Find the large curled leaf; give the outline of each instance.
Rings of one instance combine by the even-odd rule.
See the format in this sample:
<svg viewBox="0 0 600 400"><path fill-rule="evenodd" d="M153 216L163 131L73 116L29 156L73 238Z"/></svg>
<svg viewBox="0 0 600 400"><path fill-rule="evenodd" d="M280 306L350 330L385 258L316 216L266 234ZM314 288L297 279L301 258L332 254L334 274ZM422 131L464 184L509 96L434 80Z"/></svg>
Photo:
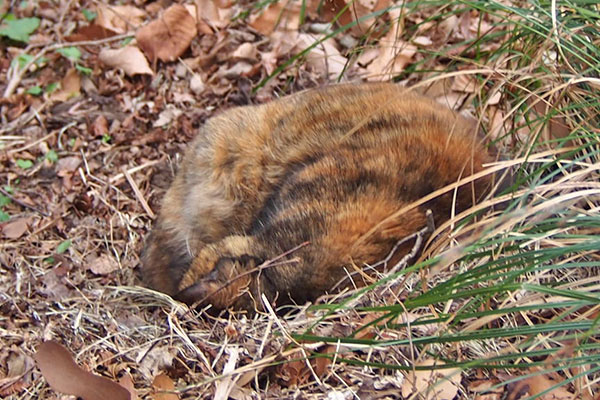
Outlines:
<svg viewBox="0 0 600 400"><path fill-rule="evenodd" d="M136 35L136 38L141 49L145 52L149 59L153 62L157 59L164 61L173 61L183 54L197 34L196 22L184 6L176 4L166 10L160 19L153 21L139 29Z"/></svg>
<svg viewBox="0 0 600 400"><path fill-rule="evenodd" d="M47 382L54 390L83 398L85 400L102 400L106 399L117 400L130 400L130 394L128 390L118 384L106 378L95 375L83 370L75 363L70 354L62 345L52 341L48 341L41 344L38 348L34 357L38 366Z"/></svg>

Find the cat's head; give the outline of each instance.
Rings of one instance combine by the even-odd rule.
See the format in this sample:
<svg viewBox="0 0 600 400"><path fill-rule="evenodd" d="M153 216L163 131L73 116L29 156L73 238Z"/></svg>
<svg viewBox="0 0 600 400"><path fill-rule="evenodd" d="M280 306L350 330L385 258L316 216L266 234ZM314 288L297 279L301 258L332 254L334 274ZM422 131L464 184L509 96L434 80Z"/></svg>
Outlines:
<svg viewBox="0 0 600 400"><path fill-rule="evenodd" d="M210 304L214 310L221 310L232 306L237 309L254 309L254 296L256 292L256 280L262 260L252 254L251 238L241 236L231 236L219 242L205 246L193 260L189 269L184 275L179 284L179 291L174 298L187 304L202 306Z"/></svg>

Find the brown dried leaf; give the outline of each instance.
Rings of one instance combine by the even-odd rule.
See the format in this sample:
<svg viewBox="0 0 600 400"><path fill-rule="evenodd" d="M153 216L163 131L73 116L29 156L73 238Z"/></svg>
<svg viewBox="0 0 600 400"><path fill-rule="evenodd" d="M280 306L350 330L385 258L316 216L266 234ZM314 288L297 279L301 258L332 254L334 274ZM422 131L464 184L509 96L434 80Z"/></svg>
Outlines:
<svg viewBox="0 0 600 400"><path fill-rule="evenodd" d="M373 81L387 81L400 74L411 61L417 50L417 47L400 40L391 40L382 44L380 55L366 68L369 74L366 80Z"/></svg>
<svg viewBox="0 0 600 400"><path fill-rule="evenodd" d="M195 18L197 26L198 32L205 34L210 35L214 33L213 26L217 27L215 23L219 20L219 14L216 6L212 0L195 0L196 14Z"/></svg>
<svg viewBox="0 0 600 400"><path fill-rule="evenodd" d="M70 156L64 157L59 159L56 163L55 168L59 176L65 176L74 171L78 168L81 162L81 158L77 156Z"/></svg>
<svg viewBox="0 0 600 400"><path fill-rule="evenodd" d="M462 74L464 75L459 75L455 77L451 87L451 89L456 91L470 93L474 93L478 92L480 84L479 83L475 76L468 74Z"/></svg>
<svg viewBox="0 0 600 400"><path fill-rule="evenodd" d="M103 115L99 115L93 122L91 125L90 129L90 133L95 137L101 137L108 133L108 122L105 116Z"/></svg>
<svg viewBox="0 0 600 400"><path fill-rule="evenodd" d="M58 276L56 268L52 270L48 271L41 277L42 284L44 284L43 288L39 289L41 293L42 293L51 299L63 299L70 295L71 289L64 284L62 279Z"/></svg>
<svg viewBox="0 0 600 400"><path fill-rule="evenodd" d="M213 34L215 29L221 29L225 27L230 23L232 14L231 5L229 4L220 4L223 2L212 0L196 0L195 3L197 11L197 22L199 31L206 34Z"/></svg>
<svg viewBox="0 0 600 400"><path fill-rule="evenodd" d="M218 72L218 76L223 77L229 79L235 79L241 76L248 76L253 70L253 66L247 62L241 61L236 63L229 68L223 68Z"/></svg>
<svg viewBox="0 0 600 400"><path fill-rule="evenodd" d="M504 393L503 387L496 388L490 391L491 387L499 383L497 379L486 379L484 380L478 380L472 381L468 383L468 387L471 391L475 393L474 400L500 400Z"/></svg>
<svg viewBox="0 0 600 400"><path fill-rule="evenodd" d="M106 275L119 269L119 265L118 262L108 255L104 254L89 262L88 269L93 273L97 275Z"/></svg>
<svg viewBox="0 0 600 400"><path fill-rule="evenodd" d="M542 132L542 138L547 141L555 139L561 139L566 137L571 133L571 129L568 124L567 121L563 115L558 114L553 116L544 128ZM530 99L527 103L531 105L533 102L532 111L542 118L550 113L552 106L548 104L540 99ZM571 139L565 142L565 146L570 146L575 145Z"/></svg>
<svg viewBox="0 0 600 400"><path fill-rule="evenodd" d="M170 377L164 374L159 374L153 379L152 386L156 392L160 392L154 394L152 398L155 400L179 400L179 395L175 393L164 393L167 392L171 392L175 390L175 387L174 383Z"/></svg>
<svg viewBox="0 0 600 400"><path fill-rule="evenodd" d="M189 46L191 42L197 34L196 22L184 6L178 4L174 4L165 11L161 18L153 21L138 30L136 34L136 38L140 47L153 62L157 59L164 61L173 61L183 54Z"/></svg>
<svg viewBox="0 0 600 400"><path fill-rule="evenodd" d="M84 26L79 28L72 34L64 38L69 42L82 41L86 41L103 39L111 37L116 35L117 33L114 31L97 24L90 24L92 25Z"/></svg>
<svg viewBox="0 0 600 400"><path fill-rule="evenodd" d="M38 348L34 356L38 366L42 374L50 386L56 391L77 396L87 400L102 400L106 399L117 400L130 400L130 395L128 391L117 383L106 378L95 375L81 369L73 360L69 352L61 345L52 341L48 341L41 344Z"/></svg>
<svg viewBox="0 0 600 400"><path fill-rule="evenodd" d="M322 2L322 11L320 15L324 20L329 22L341 12L344 11L338 20L338 24L344 26L356 21L358 22L350 30L354 36L360 36L366 33L375 21L377 17L369 15L384 9L390 6L392 0L326 0ZM314 2L309 2L309 13L312 12L311 5L316 8L320 3L316 1Z"/></svg>
<svg viewBox="0 0 600 400"><path fill-rule="evenodd" d="M137 360L139 372L148 379L150 379L158 374L160 370L170 367L173 362L174 354L177 351L167 346L156 346L148 350L147 348L141 349L139 354L140 358Z"/></svg>
<svg viewBox="0 0 600 400"><path fill-rule="evenodd" d="M380 52L380 48L369 48L363 51L362 51L357 60L358 64L364 67L368 65L378 56Z"/></svg>
<svg viewBox="0 0 600 400"><path fill-rule="evenodd" d="M15 346L9 346L4 343L0 352L0 398L6 398L21 391L28 386L31 380L31 375L29 372L32 368L34 364L34 360Z"/></svg>
<svg viewBox="0 0 600 400"><path fill-rule="evenodd" d="M416 45L423 47L428 47L432 45L433 44L432 39L426 36L418 36L414 38L413 37L412 43L414 43Z"/></svg>
<svg viewBox="0 0 600 400"><path fill-rule="evenodd" d="M372 81L387 81L400 74L411 61L417 50L415 46L400 39L402 33L400 27L393 24L386 35L379 42L380 52L378 56L374 61L370 63L366 69L368 73L367 80ZM391 21L397 21L400 16L400 10L389 11Z"/></svg>
<svg viewBox="0 0 600 400"><path fill-rule="evenodd" d="M320 43L312 49L309 52L306 56L307 64L321 74L331 78L336 78L343 72L348 60L341 55L335 45L335 41L331 38ZM298 38L299 50L304 50L320 39L311 35L304 33L299 33Z"/></svg>
<svg viewBox="0 0 600 400"><path fill-rule="evenodd" d="M579 397L574 394L569 392L565 386L560 386L550 390L549 389L558 384L559 382L550 378L549 374L539 374L541 370L539 369L530 369L530 373L540 375L535 375L517 382L513 385L509 385L507 400L518 400L526 393L530 396L536 396L548 390L543 396L536 397L541 400L574 400Z"/></svg>
<svg viewBox="0 0 600 400"><path fill-rule="evenodd" d="M105 5L101 3L98 3L97 8L97 16L95 23L105 28L118 33L125 33L138 27L141 25L146 17L146 13L144 11L133 6L126 5L116 6Z"/></svg>
<svg viewBox="0 0 600 400"><path fill-rule="evenodd" d="M16 239L20 238L23 234L27 232L28 226L32 221L32 217L24 217L20 218L17 218L8 222L2 226L2 230L3 236L9 239Z"/></svg>
<svg viewBox="0 0 600 400"><path fill-rule="evenodd" d="M256 60L257 56L257 51L256 46L252 43L242 43L232 54L232 58L237 59Z"/></svg>
<svg viewBox="0 0 600 400"><path fill-rule="evenodd" d="M163 10L164 6L164 2L160 1L155 1L145 5L144 9L147 13L153 17Z"/></svg>
<svg viewBox="0 0 600 400"><path fill-rule="evenodd" d="M324 377L332 363L332 359L327 357L318 357L313 360L314 370L315 374L320 378ZM325 354L335 354L336 350L336 346L332 345L327 345L325 349L320 353Z"/></svg>
<svg viewBox="0 0 600 400"><path fill-rule="evenodd" d="M301 2L297 1L281 1L272 3L258 14L251 16L249 24L252 28L264 35L267 36L276 30L281 31L297 31L300 25Z"/></svg>
<svg viewBox="0 0 600 400"><path fill-rule="evenodd" d="M154 73L150 67L147 60L142 52L139 48L132 46L127 46L119 49L109 49L107 48L100 51L99 58L103 63L111 67L121 68L127 75L132 76L138 74L145 74L154 75Z"/></svg>
<svg viewBox="0 0 600 400"><path fill-rule="evenodd" d="M196 74L194 74L190 80L190 88L192 92L198 95L202 93L205 89L206 87L200 75Z"/></svg>
<svg viewBox="0 0 600 400"><path fill-rule="evenodd" d="M261 63L263 67L268 75L272 74L275 70L277 66L278 56L277 52L273 51L269 51L271 52L262 52L260 53Z"/></svg>
<svg viewBox="0 0 600 400"><path fill-rule="evenodd" d="M278 377L283 380L282 384L287 387L291 387L298 386L302 384L306 383L310 376L310 371L306 364L306 361L300 360L295 360L284 363L278 369Z"/></svg>
<svg viewBox="0 0 600 400"><path fill-rule="evenodd" d="M81 84L81 79L79 74L75 68L69 69L60 83L60 89L52 92L50 96L50 100L61 102L65 101L80 94Z"/></svg>
<svg viewBox="0 0 600 400"><path fill-rule="evenodd" d="M402 395L407 398L415 393L419 393L423 395L425 399L429 400L438 399L453 399L457 394L461 379L461 370L457 368L450 368L448 369L410 371L402 385ZM429 359L415 365L422 366L443 365L443 363Z"/></svg>
<svg viewBox="0 0 600 400"><path fill-rule="evenodd" d="M130 400L138 400L139 398L132 379L130 374L126 374L119 378L119 379L118 383L128 391L130 395Z"/></svg>
<svg viewBox="0 0 600 400"><path fill-rule="evenodd" d="M153 123L153 127L158 127L166 125L177 119L182 113L183 115L183 110L180 109L171 104L169 104L164 110L160 112L157 120Z"/></svg>

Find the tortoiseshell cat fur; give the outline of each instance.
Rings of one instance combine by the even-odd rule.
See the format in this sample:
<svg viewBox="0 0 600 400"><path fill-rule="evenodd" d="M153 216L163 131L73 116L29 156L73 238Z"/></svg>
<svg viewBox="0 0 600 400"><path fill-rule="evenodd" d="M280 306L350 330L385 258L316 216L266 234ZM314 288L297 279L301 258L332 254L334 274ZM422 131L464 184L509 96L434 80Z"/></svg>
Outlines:
<svg viewBox="0 0 600 400"><path fill-rule="evenodd" d="M357 266L374 263L384 258L399 240L426 226L425 210L432 210L436 226L449 219L452 214L468 208L491 188L493 177L489 175L436 198L395 218L388 218L403 207L441 188L482 170L482 164L492 160L476 133L476 124L430 99L391 83L378 84L346 84L301 92L263 105L234 108L208 120L188 150L176 178L165 196L160 214L147 241L143 256L143 279L147 285L188 303L211 304L216 311L229 307L252 310L261 307L260 293L279 304L312 300L329 290ZM286 253L304 243L299 248L257 272L262 263Z"/></svg>

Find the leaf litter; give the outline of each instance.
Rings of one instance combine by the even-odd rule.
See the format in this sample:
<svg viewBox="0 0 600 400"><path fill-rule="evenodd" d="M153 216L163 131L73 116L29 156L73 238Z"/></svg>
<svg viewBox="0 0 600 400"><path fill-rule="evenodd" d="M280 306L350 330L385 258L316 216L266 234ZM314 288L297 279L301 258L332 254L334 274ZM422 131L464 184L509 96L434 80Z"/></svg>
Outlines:
<svg viewBox="0 0 600 400"><path fill-rule="evenodd" d="M257 102L337 80L387 80L399 76L410 82L421 79L404 73L409 65L424 61L424 49L435 51L494 29L489 16L473 10L450 16L438 24L428 23L428 14L402 15L392 1L306 1L282 1L255 8L229 1L199 0L185 5L126 1L114 6L95 2L43 2L13 11L21 18L41 17L41 25L27 38L38 47L11 46L0 49L0 82L13 83L0 102L4 125L0 134L1 185L16 189L32 208L12 203L3 208L11 220L0 223L3 237L0 282L1 333L6 345L0 351L0 393L20 400L29 392L41 397L51 392L40 383L44 380L55 390L85 398L151 398L167 400L191 398L288 398L301 394L307 398L351 398L352 393L364 393L373 398L408 396L420 391L424 398L451 398L465 390L481 400L508 395L517 400L522 393L537 394L564 378L539 374L493 394L484 392L461 371L449 369L394 373L350 366L337 360L348 348L319 343L293 344L280 328L298 331L320 318L302 309L278 322L266 314L253 317L235 313L219 316L197 315L168 297L136 286L140 251L152 218L171 179L179 156L202 123L220 109ZM439 101L456 108L481 91L482 84L467 68L464 73L433 82L429 89ZM493 136L505 138L511 116L500 89L489 98L486 111ZM347 312L316 328L316 333L347 335L371 322ZM77 61L70 60L47 48L63 38L82 53ZM379 362L413 361L401 354L371 350ZM301 61L252 91L287 61L301 53ZM563 136L570 122L558 116L549 135ZM575 393L559 386L550 398L568 398ZM332 36L330 32L350 23L355 25L342 35ZM44 159L50 148L59 156L54 165ZM54 250L67 239L72 245L61 255ZM419 28L411 38L406 35L407 22ZM370 327L363 338L373 338L382 333ZM39 56L28 68L19 68L18 57L26 63ZM44 339L57 339L73 350L72 354L59 344ZM92 22L85 19L83 11L96 13ZM29 161L27 169L18 167L17 160ZM414 365L433 365L436 361L428 359ZM453 48L447 55L459 54L462 48ZM41 96L27 93L38 86ZM72 361L75 354L84 368ZM319 356L307 362L306 355Z"/></svg>

